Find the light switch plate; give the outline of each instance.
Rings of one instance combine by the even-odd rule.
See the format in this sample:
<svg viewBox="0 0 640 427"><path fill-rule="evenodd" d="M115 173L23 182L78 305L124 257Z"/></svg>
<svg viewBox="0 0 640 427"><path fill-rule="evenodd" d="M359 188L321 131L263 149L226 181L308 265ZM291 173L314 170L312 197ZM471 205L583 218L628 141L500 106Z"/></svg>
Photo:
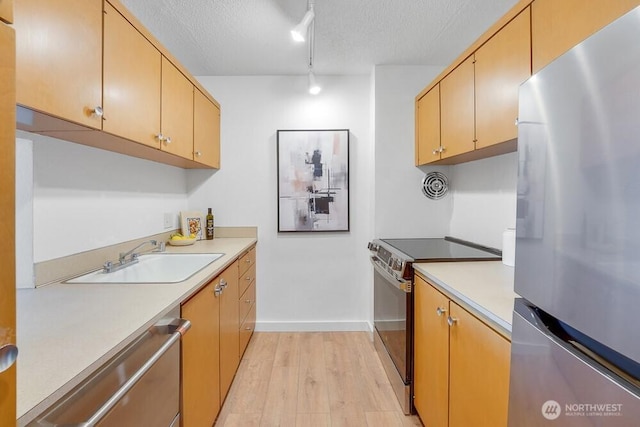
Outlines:
<svg viewBox="0 0 640 427"><path fill-rule="evenodd" d="M164 213L164 229L167 229L174 228L174 217L175 215L171 213Z"/></svg>

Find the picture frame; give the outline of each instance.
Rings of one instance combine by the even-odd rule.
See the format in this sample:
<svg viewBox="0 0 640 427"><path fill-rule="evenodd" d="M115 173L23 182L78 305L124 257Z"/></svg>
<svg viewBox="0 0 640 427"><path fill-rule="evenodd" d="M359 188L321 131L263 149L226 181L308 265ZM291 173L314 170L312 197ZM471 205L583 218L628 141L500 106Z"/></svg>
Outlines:
<svg viewBox="0 0 640 427"><path fill-rule="evenodd" d="M181 231L184 236L190 236L192 233L196 234L196 240L203 240L205 237L205 222L203 213L198 211L181 211L180 215L181 219Z"/></svg>
<svg viewBox="0 0 640 427"><path fill-rule="evenodd" d="M349 129L330 129L326 130L277 130L277 158L278 232L346 232L350 231L349 206Z"/></svg>

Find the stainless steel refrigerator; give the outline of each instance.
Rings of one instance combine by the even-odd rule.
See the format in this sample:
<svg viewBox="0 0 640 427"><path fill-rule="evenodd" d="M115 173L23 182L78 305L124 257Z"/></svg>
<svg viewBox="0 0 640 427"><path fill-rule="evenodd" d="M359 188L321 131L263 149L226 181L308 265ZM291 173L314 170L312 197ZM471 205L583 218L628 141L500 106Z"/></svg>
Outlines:
<svg viewBox="0 0 640 427"><path fill-rule="evenodd" d="M513 321L509 416L509 426L640 426L640 11L639 7L598 32L531 77L520 89L518 150L519 164L517 196L515 290L523 298L516 301Z"/></svg>

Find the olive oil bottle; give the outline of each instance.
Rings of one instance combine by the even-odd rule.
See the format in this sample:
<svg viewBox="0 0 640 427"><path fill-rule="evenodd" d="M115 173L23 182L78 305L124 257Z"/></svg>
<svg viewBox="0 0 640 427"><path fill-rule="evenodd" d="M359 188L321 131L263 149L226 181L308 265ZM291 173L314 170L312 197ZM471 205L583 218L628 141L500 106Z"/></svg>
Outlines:
<svg viewBox="0 0 640 427"><path fill-rule="evenodd" d="M206 239L211 241L214 237L214 216L212 213L212 208L208 208L208 213L206 217Z"/></svg>

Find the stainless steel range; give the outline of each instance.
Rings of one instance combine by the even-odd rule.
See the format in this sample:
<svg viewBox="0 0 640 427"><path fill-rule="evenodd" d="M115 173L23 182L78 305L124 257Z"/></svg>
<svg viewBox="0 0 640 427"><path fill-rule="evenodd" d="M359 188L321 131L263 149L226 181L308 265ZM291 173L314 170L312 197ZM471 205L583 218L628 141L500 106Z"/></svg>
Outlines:
<svg viewBox="0 0 640 427"><path fill-rule="evenodd" d="M423 262L475 261L500 259L501 251L450 237L437 238L387 239L375 240L368 244L374 269L374 342L378 354L405 414L414 413L412 402L413 391L412 382L413 360L413 309L414 305L412 289L413 283L413 263Z"/></svg>

